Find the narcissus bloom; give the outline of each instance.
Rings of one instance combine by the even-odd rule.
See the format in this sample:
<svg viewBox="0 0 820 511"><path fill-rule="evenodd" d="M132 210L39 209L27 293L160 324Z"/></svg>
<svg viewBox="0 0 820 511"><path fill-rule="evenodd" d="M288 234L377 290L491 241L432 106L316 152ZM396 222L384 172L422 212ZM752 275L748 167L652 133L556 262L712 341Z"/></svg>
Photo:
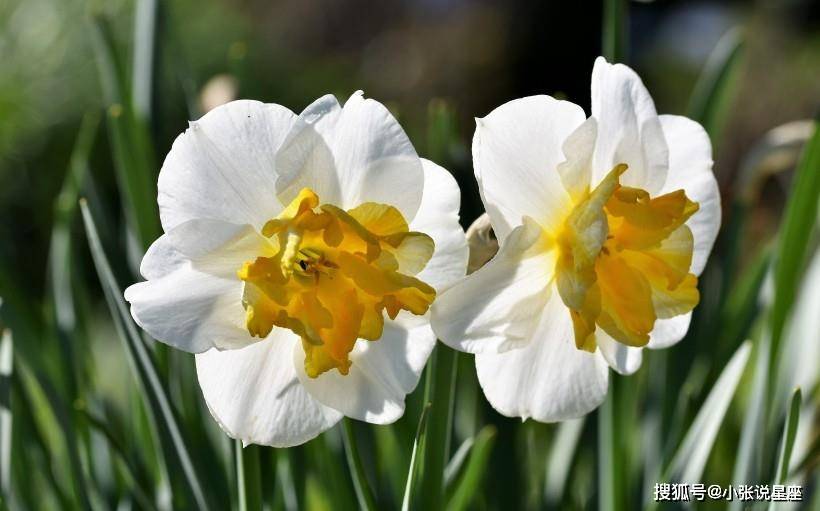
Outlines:
<svg viewBox="0 0 820 511"><path fill-rule="evenodd" d="M390 423L403 415L405 395L414 389L435 342L427 312L439 289L464 276L467 258L466 240L458 222L460 193L449 172L419 157L400 126L383 105L355 93L342 108L333 96L321 97L298 116L280 105L238 100L212 110L177 138L162 167L158 183L160 215L165 234L148 249L140 269L146 280L125 291L135 321L157 340L195 354L199 382L212 415L229 435L249 443L289 446L305 442L335 424L343 415L374 423Z"/></svg>
<svg viewBox="0 0 820 511"><path fill-rule="evenodd" d="M720 197L712 171L711 144L701 125L682 116L657 115L652 99L637 75L625 65L611 65L599 57L592 72L592 116L588 119L579 105L545 96L528 97L503 104L478 122L473 144L473 164L484 204L500 244L499 252L488 264L442 294L433 307L433 326L440 339L454 348L475 353L478 378L488 400L501 414L549 422L578 417L597 407L606 396L609 367L627 375L640 367L642 347L665 348L681 340L688 328L692 310L698 302L697 277L703 269L720 224Z"/></svg>

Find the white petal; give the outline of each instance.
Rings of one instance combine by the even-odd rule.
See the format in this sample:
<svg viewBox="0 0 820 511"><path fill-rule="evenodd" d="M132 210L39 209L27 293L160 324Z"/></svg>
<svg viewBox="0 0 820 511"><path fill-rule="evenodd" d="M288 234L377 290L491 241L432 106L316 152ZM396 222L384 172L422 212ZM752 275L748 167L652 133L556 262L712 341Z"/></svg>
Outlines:
<svg viewBox="0 0 820 511"><path fill-rule="evenodd" d="M692 313L690 312L685 314L666 319L658 319L655 323L654 327L650 335L650 339L647 347L651 349L661 349L669 347L677 343L686 335L691 321Z"/></svg>
<svg viewBox="0 0 820 511"><path fill-rule="evenodd" d="M434 331L443 342L457 350L473 353L504 351L530 342L549 297L549 284L554 274L554 251L546 252L542 250L543 241L541 228L526 216L525 223L512 231L495 257L479 270L449 288L437 298L431 309L431 320Z"/></svg>
<svg viewBox="0 0 820 511"><path fill-rule="evenodd" d="M590 117L566 138L562 146L562 151L566 160L558 165L558 170L563 186L575 202L580 201L589 188L591 176L592 160L595 148L597 135L597 122L594 117Z"/></svg>
<svg viewBox="0 0 820 511"><path fill-rule="evenodd" d="M416 277L432 286L439 292L465 275L469 252L465 234L459 222L460 190L455 180L447 170L428 160L422 159L424 174L424 191L418 213L410 224L410 230L425 233L433 238L435 245L435 252L424 268Z"/></svg>
<svg viewBox="0 0 820 511"><path fill-rule="evenodd" d="M233 348L253 342L244 325L245 314L241 303L242 283L236 276L236 270L245 262L264 252L267 240L250 228L213 220L192 220L179 225L152 244L142 261L141 272L150 280L130 286L125 292L125 299L131 303L131 313L137 323L154 338L185 351L199 353L214 347Z"/></svg>
<svg viewBox="0 0 820 511"><path fill-rule="evenodd" d="M282 144L276 158L276 166L278 171L277 190L281 203L288 204L305 187L312 189L319 197L322 203L338 205L342 203L341 187L335 167L334 155L328 143L319 130L319 126L335 125L341 113L341 108L334 95L325 95L312 103L299 115L286 139Z"/></svg>
<svg viewBox="0 0 820 511"><path fill-rule="evenodd" d="M358 340L350 356L352 364L347 375L342 375L336 370L327 371L316 378L309 378L304 371L304 351L300 344L293 348L293 365L302 384L318 401L341 412L346 416L376 424L390 424L403 415L405 407L405 396L416 388L423 368L436 342L435 336L424 318L416 318L402 312L396 321L386 321L383 336L377 341Z"/></svg>
<svg viewBox="0 0 820 511"><path fill-rule="evenodd" d="M709 137L701 125L694 121L683 116L661 115L660 119L669 149L669 169L662 193L683 189L691 200L698 202L699 210L686 222L693 234L694 240L693 258L690 271L698 276L702 272L715 241L721 222L721 208L719 188L712 170L712 151Z"/></svg>
<svg viewBox="0 0 820 511"><path fill-rule="evenodd" d="M608 366L601 356L576 349L569 311L563 303L557 291L553 289L550 299L545 308L539 325L531 341L523 347L502 353L483 353L476 355L476 365L479 382L489 402L501 414L511 417L532 418L540 422L553 422L577 418L593 410L602 403L606 395L608 383Z"/></svg>
<svg viewBox="0 0 820 511"><path fill-rule="evenodd" d="M595 62L592 75L592 116L598 120L598 140L593 161L593 187L616 165L624 162L629 168L621 178L621 184L643 188L654 196L662 187L665 181L669 158L666 144L652 98L636 73L624 64L608 64L604 58L600 57Z"/></svg>
<svg viewBox="0 0 820 511"><path fill-rule="evenodd" d="M176 139L163 164L158 183L160 215L165 232L190 219L211 218L239 224L249 224L259 228L282 209L276 197L276 175L275 157L279 146L289 132L296 117L290 110L278 105L243 100L229 103L213 109L197 121L191 122L188 130Z"/></svg>
<svg viewBox="0 0 820 511"><path fill-rule="evenodd" d="M585 121L585 114L580 107L570 102L556 100L547 96L534 96L511 101L495 109L485 118L476 120L477 126L473 141L473 163L482 198L497 237L502 242L514 227L521 224L521 216L529 216L542 225L551 229L564 214L569 206L569 197L561 183L557 167L563 160L562 145L569 134Z"/></svg>
<svg viewBox="0 0 820 511"><path fill-rule="evenodd" d="M632 374L640 368L642 361L642 348L630 347L618 342L601 329L597 328L595 335L597 344L603 357L612 369L621 374L627 375Z"/></svg>
<svg viewBox="0 0 820 511"><path fill-rule="evenodd" d="M231 280L237 280L236 273L243 263L264 255L272 255L277 251L270 241L248 225L238 225L220 221L202 219L189 221L179 225L160 238L165 238L173 246L176 253L169 257L181 257L190 261L195 269ZM150 257L147 254L142 263L151 266L158 266L157 262L146 262Z"/></svg>
<svg viewBox="0 0 820 511"><path fill-rule="evenodd" d="M300 384L293 368L292 357L293 348L300 342L298 337L287 330L276 328L267 338L241 349L225 351L211 350L196 356L196 364L199 383L210 412L223 430L230 436L244 442L279 447L289 447L304 443L331 427L342 418L342 414L317 402Z"/></svg>
<svg viewBox="0 0 820 511"><path fill-rule="evenodd" d="M241 303L242 293L242 282L237 279L229 280L195 270L188 263L167 275L133 285L125 290L125 298L131 305L131 313L136 323L154 338L179 349L193 353L200 353L215 346L224 349L243 346L253 341L244 325L244 310Z"/></svg>
<svg viewBox="0 0 820 511"><path fill-rule="evenodd" d="M152 279L159 278L173 272L183 266L188 259L174 247L171 238L166 235L163 235L150 245L141 262L139 270L141 275L147 279Z"/></svg>
<svg viewBox="0 0 820 511"><path fill-rule="evenodd" d="M405 132L383 104L371 99L364 99L361 92L350 97L341 110L332 95L322 98L308 108L301 118L319 134L323 142L315 146L316 154L310 153L308 164L323 163L327 157L326 150L330 151L335 169L335 177L338 184L340 197L332 201L319 195L323 202L330 202L344 209L350 209L366 202L376 202L396 206L408 221L414 217L421 201L424 177L421 162ZM326 179L325 170L305 167L301 172ZM281 183L286 186L289 194L299 192L289 183Z"/></svg>

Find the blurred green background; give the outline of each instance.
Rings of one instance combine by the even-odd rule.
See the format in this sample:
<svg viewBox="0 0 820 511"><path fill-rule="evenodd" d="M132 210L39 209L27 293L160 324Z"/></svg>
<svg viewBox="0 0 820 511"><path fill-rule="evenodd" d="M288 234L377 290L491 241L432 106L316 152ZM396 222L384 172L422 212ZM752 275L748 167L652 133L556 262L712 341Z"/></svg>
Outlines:
<svg viewBox="0 0 820 511"><path fill-rule="evenodd" d="M0 489L3 505L11 509L231 509L356 509L355 480L364 477L380 510L407 506L414 509L632 509L651 505L654 482L692 477L701 482L769 484L782 479L805 485L803 508L818 503L818 368L820 364L820 262L817 227L818 149L811 121L820 102L820 3L808 0L587 2L423 0L269 2L261 0L98 0L6 0L0 3L0 314L5 338L0 354ZM328 91L343 100L357 89L389 106L421 153L454 173L463 191L461 217L465 228L483 212L469 159L474 120L512 98L543 93L564 97L589 109L589 80L594 58L602 53L635 67L663 113L686 114L705 124L712 138L724 207L724 227L701 284L703 298L687 339L667 351L650 353L636 376L614 379L603 410L579 421L550 426L504 418L489 408L476 384L472 358L439 347L435 366L408 400L407 414L392 427L352 426L364 472L347 469L341 426L296 449L237 448L210 419L197 386L192 357L143 340L120 310L121 289L138 278L135 270L144 248L160 234L155 202L156 175L174 138L205 111L231 99L250 98L284 105L297 112ZM800 424L781 479L785 423ZM100 250L88 250L88 223L99 231ZM789 414L793 386L801 385L802 399ZM421 431L417 464L409 467L416 434ZM78 198L87 197L89 214L84 228ZM423 428L418 425L426 401L434 401ZM696 507L725 509L727 502L707 502ZM110 279L100 259L105 254L112 268ZM609 34L625 44L606 45Z"/></svg>

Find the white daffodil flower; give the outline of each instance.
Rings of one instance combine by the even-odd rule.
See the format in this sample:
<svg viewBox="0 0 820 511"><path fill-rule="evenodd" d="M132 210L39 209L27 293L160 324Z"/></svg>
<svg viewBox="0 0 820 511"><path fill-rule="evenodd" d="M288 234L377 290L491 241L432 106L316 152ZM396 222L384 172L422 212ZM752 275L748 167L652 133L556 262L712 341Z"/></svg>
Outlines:
<svg viewBox="0 0 820 511"><path fill-rule="evenodd" d="M612 65L599 57L592 72L592 116L588 119L579 105L545 96L528 97L503 104L478 122L473 144L474 167L483 202L501 246L498 253L488 264L442 294L432 308L433 328L441 340L459 350L475 353L478 378L488 400L501 414L550 422L578 417L596 408L606 396L609 367L626 375L640 367L642 347L665 348L679 341L687 331L692 310L699 300L696 284L714 242L720 223L720 196L712 170L711 144L701 125L682 116L657 115L653 101L637 75L625 65Z"/></svg>
<svg viewBox="0 0 820 511"><path fill-rule="evenodd" d="M230 436L251 443L285 447L307 442L345 416L378 424L391 423L403 415L405 395L414 389L436 340L430 327L428 309L438 291L466 274L467 244L458 220L460 192L450 173L433 163L419 158L402 128L383 105L356 93L341 107L334 96L321 97L298 116L283 106L240 100L213 109L177 138L162 167L158 182L161 223L165 233L148 250L139 269L146 281L132 285L124 292L135 321L157 340L196 355L197 376L211 414Z"/></svg>

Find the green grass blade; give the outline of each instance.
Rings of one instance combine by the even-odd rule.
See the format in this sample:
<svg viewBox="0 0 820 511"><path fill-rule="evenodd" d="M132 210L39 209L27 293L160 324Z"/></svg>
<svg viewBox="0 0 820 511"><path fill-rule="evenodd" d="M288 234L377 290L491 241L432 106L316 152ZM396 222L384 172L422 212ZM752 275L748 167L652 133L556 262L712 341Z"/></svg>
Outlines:
<svg viewBox="0 0 820 511"><path fill-rule="evenodd" d="M406 443L399 440L413 436L406 434L407 428L413 427L409 423L401 427L394 424L377 428L373 431L374 435L374 445L377 467L377 473L385 477L389 486L391 501L397 503L402 501L406 479L406 474L403 470L399 470L395 467L405 467L409 465L412 442L412 437ZM405 414L409 417L407 410Z"/></svg>
<svg viewBox="0 0 820 511"><path fill-rule="evenodd" d="M425 402L432 403L427 423L427 431L422 445L421 470L418 489L421 504L423 509L438 509L442 507L444 491L444 472L449 458L455 388L457 372L457 352L438 342L428 362L425 389Z"/></svg>
<svg viewBox="0 0 820 511"><path fill-rule="evenodd" d="M150 493L147 488L147 484L148 478L140 463L135 463L134 455L127 453L122 441L117 438L117 437L106 422L94 416L85 408L81 408L79 411L90 426L104 437L115 456L122 464L129 479L130 486L129 491L132 491L136 500L140 506L150 511L156 509L150 497Z"/></svg>
<svg viewBox="0 0 820 511"><path fill-rule="evenodd" d="M795 441L800 415L800 409L802 400L802 396L800 388L796 388L792 396L789 412L784 429L781 441L781 449L775 479L773 484L782 485L786 483L788 477L790 460ZM774 511L777 507L777 502L773 500L769 506L769 511Z"/></svg>
<svg viewBox="0 0 820 511"><path fill-rule="evenodd" d="M46 488L42 489L35 488L32 502L43 502L44 497L52 496L58 501L61 509L72 509L77 507L77 501L69 498L69 491L64 483L66 473L58 468L64 466L63 446L54 441L58 434L57 420L42 391L35 382L31 385L31 379L20 358L16 358L15 374L11 381L16 402L20 404L14 407L17 411L16 422L20 424L19 429L28 431L29 446L34 447L44 462L40 467L45 474ZM16 471L17 480L30 476ZM18 453L18 463L30 453Z"/></svg>
<svg viewBox="0 0 820 511"><path fill-rule="evenodd" d="M768 362L770 345L768 336L762 333L762 337L755 341L755 353L754 373L750 395L751 398L744 413L740 437L732 479L733 484L748 484L748 481L754 481L759 480L760 458L760 448L763 436L763 417L765 408ZM743 502L736 500L729 504L730 511L739 511L743 506ZM761 321L757 321L756 330L761 330Z"/></svg>
<svg viewBox="0 0 820 511"><path fill-rule="evenodd" d="M258 510L262 508L262 497L260 473L259 447L254 445L243 446L241 440L235 440L234 445L237 477L238 499L238 507L239 511L247 511Z"/></svg>
<svg viewBox="0 0 820 511"><path fill-rule="evenodd" d="M277 484L280 490L285 511L298 511L299 507L299 501L296 490L296 485L293 476L293 468L292 451L287 449L277 449L276 454L276 468Z"/></svg>
<svg viewBox="0 0 820 511"><path fill-rule="evenodd" d="M151 117L152 96L155 72L155 65L158 8L157 0L139 0L136 2L135 17L132 84L134 112L139 118L145 121L149 121Z"/></svg>
<svg viewBox="0 0 820 511"><path fill-rule="evenodd" d="M421 413L412 449L404 495L402 502L402 511L408 511L411 509L424 509L419 505L417 505L415 495L418 477L418 470L419 450L424 443L427 432L427 422L431 406L429 401L424 407Z"/></svg>
<svg viewBox="0 0 820 511"><path fill-rule="evenodd" d="M328 458L337 460L346 457L342 428L334 428L313 441L306 444L300 450L304 453L305 465L309 467L314 475L317 483L314 487L320 490L313 493L322 496L319 498L332 502L333 511L354 511L360 509L354 485L351 485L351 478L347 463L327 463ZM381 475L389 469L375 471L371 470L371 474ZM312 504L306 501L307 508Z"/></svg>
<svg viewBox="0 0 820 511"><path fill-rule="evenodd" d="M745 46L744 40L739 30L733 29L726 33L721 39L709 57L705 66L692 92L688 109L688 116L702 124L712 140L713 146L717 144L723 122L733 99L735 80L741 64Z"/></svg>
<svg viewBox="0 0 820 511"><path fill-rule="evenodd" d="M99 113L95 111L84 115L71 156L68 171L54 205L54 224L52 230L49 258L51 283L58 329L64 332L72 332L75 326L74 294L72 288L71 226L76 215L79 195L89 169L89 156L95 140L100 118Z"/></svg>
<svg viewBox="0 0 820 511"><path fill-rule="evenodd" d="M770 400L774 398L783 332L788 316L794 302L805 265L811 234L817 224L818 206L820 199L820 134L819 123L815 121L813 134L804 148L802 156L797 168L789 200L787 204L780 230L774 265L775 292L769 319L771 338L771 355L769 361L769 382L767 395Z"/></svg>
<svg viewBox="0 0 820 511"><path fill-rule="evenodd" d="M455 110L449 102L441 99L432 99L428 105L427 114L427 135L425 156L430 160L441 163L450 161L452 159L450 153L452 144L458 140L457 117Z"/></svg>
<svg viewBox="0 0 820 511"><path fill-rule="evenodd" d="M694 420L672 460L664 478L665 481L698 482L701 478L716 437L746 366L752 345L746 341L735 353L720 375Z"/></svg>
<svg viewBox="0 0 820 511"><path fill-rule="evenodd" d="M557 430L547 462L547 469L545 487L545 495L548 503L556 505L561 502L565 492L566 485L572 464L585 422L585 418L580 418L559 423Z"/></svg>
<svg viewBox="0 0 820 511"><path fill-rule="evenodd" d="M470 437L463 442L456 451L446 466L444 474L445 480L445 486L447 489L451 488L455 481L457 476L461 473L464 463L468 458L475 441L475 437Z"/></svg>
<svg viewBox="0 0 820 511"><path fill-rule="evenodd" d="M62 398L46 373L33 370L24 363L18 362L18 369L24 383L24 387L30 396L37 396L39 404L39 413L38 417L44 428L51 431L50 438L54 447L65 454L62 458L69 469L67 474L70 479L77 505L87 509L92 507L89 498L89 483L82 465L76 425L71 416L72 411Z"/></svg>
<svg viewBox="0 0 820 511"><path fill-rule="evenodd" d="M153 146L145 121L135 115L131 93L126 84L122 61L118 56L111 27L102 17L94 17L90 25L93 45L107 107L107 122L118 186L125 206L126 220L143 251L159 235L158 212L156 201L156 169ZM137 267L139 257L132 256L132 266Z"/></svg>
<svg viewBox="0 0 820 511"><path fill-rule="evenodd" d="M477 435L463 474L456 484L453 495L448 504L447 509L451 511L460 511L472 508L473 501L481 492L481 485L487 471L490 457L496 435L496 428L490 425L483 428Z"/></svg>
<svg viewBox="0 0 820 511"><path fill-rule="evenodd" d="M814 439L809 446L805 449L805 453L799 462L796 462L794 468L789 475L793 476L802 472L808 471L820 463L820 435L816 435Z"/></svg>
<svg viewBox="0 0 820 511"><path fill-rule="evenodd" d="M205 510L209 508L200 480L166 392L160 380L153 360L142 340L124 303L122 291L117 283L104 252L87 204L82 200L81 208L91 253L100 278L111 313L122 337L137 377L147 399L147 403L157 421L161 422L167 432L170 441L166 440L167 448L173 449L180 461L184 475L192 495L199 508Z"/></svg>
<svg viewBox="0 0 820 511"><path fill-rule="evenodd" d="M720 315L720 338L716 345L735 348L747 334L759 311L760 305L760 291L771 262L772 251L770 247L765 247L753 260L732 286L723 305Z"/></svg>
<svg viewBox="0 0 820 511"><path fill-rule="evenodd" d="M93 111L84 116L71 154L70 161L62 187L54 203L54 217L51 234L48 257L51 300L56 327L56 333L63 362L61 366L67 399L73 401L79 398L79 382L83 381L83 372L90 362L89 358L80 355L87 346L84 334L84 322L78 320L76 297L84 290L84 282L78 278L74 256L75 248L72 230L77 214L78 197L89 172L89 157L95 141L100 119L99 112Z"/></svg>
<svg viewBox="0 0 820 511"><path fill-rule="evenodd" d="M355 434L353 421L345 416L342 422L346 457L351 476L353 480L356 495L360 508L369 511L374 511L376 508L375 501L362 464Z"/></svg>
<svg viewBox="0 0 820 511"><path fill-rule="evenodd" d="M11 380L13 372L13 338L10 330L6 329L2 333L0 340L0 495L5 502L9 499L11 486L12 429L11 392Z"/></svg>

